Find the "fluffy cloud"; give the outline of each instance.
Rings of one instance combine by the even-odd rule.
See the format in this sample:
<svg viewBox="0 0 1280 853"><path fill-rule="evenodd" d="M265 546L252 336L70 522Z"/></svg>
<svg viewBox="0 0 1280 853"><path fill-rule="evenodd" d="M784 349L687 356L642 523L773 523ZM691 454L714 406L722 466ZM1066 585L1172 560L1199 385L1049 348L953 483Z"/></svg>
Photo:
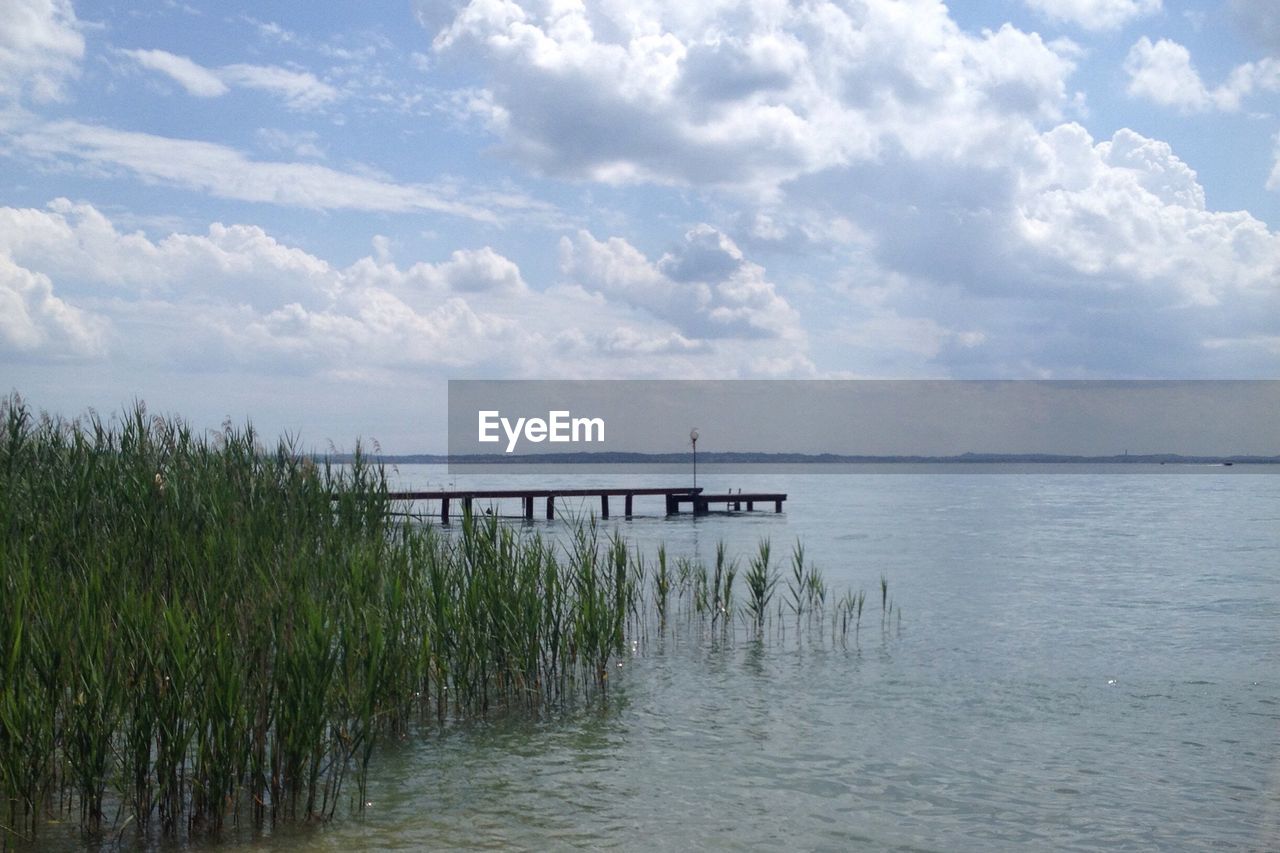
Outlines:
<svg viewBox="0 0 1280 853"><path fill-rule="evenodd" d="M387 251L375 241L375 257L364 257L343 271L343 287L364 290L371 288L384 289L425 305L449 294L470 294L512 298L529 291L517 265L489 247L473 250L455 250L448 260L437 264L419 262L402 269L391 260Z"/></svg>
<svg viewBox="0 0 1280 853"><path fill-rule="evenodd" d="M419 263L403 270L367 257L345 269L281 243L256 226L212 224L205 235L173 233L155 241L140 232L122 233L94 206L58 199L45 210L0 208L0 298L5 310L0 333L9 349L22 351L69 342L86 354L101 353L101 336L77 302L114 317L123 338L144 327L141 352L115 353L115 358L150 360L149 368L196 358L217 365L252 364L263 370L315 372L467 364L497 350L510 355L520 350L520 327L496 308L499 300L526 292L516 265L489 248L458 251L440 264ZM493 304L471 304L476 298L493 300Z"/></svg>
<svg viewBox="0 0 1280 853"><path fill-rule="evenodd" d="M269 307L291 299L310 303L327 299L338 284L328 264L300 250L280 244L257 226L212 224L205 235L173 234L154 242L141 232L122 233L94 206L57 199L45 210L0 207L0 253L59 282L60 293L78 297L109 296L184 301L221 301Z"/></svg>
<svg viewBox="0 0 1280 853"><path fill-rule="evenodd" d="M1185 113L1200 112L1211 110L1234 111L1239 109L1244 98L1257 90L1280 91L1280 61L1268 58L1255 63L1246 63L1234 68L1225 82L1212 89L1208 88L1192 63L1189 51L1182 45L1164 38L1153 44L1145 35L1133 45L1126 58L1124 67L1129 76L1128 93L1164 106L1173 107Z"/></svg>
<svg viewBox="0 0 1280 853"><path fill-rule="evenodd" d="M104 347L107 325L104 320L76 308L54 295L52 283L47 276L21 267L0 252L0 354L55 360L100 354Z"/></svg>
<svg viewBox="0 0 1280 853"><path fill-rule="evenodd" d="M58 198L45 209L0 208L0 253L59 281L63 292L82 296L107 293L124 296L183 301L223 302L248 305L261 310L292 302L313 308L327 306L353 292L407 292L428 301L459 294L491 294L509 296L527 290L516 264L489 248L454 251L448 260L438 264L418 263L402 270L392 263L367 257L344 269L336 269L327 262L300 249L282 244L257 225L212 223L205 234L173 233L154 241L141 232L123 233L94 206Z"/></svg>
<svg viewBox="0 0 1280 853"><path fill-rule="evenodd" d="M448 288L462 292L488 292L512 294L524 291L526 286L515 263L500 255L487 246L479 250L460 250L453 252L449 261L436 267L436 273Z"/></svg>
<svg viewBox="0 0 1280 853"><path fill-rule="evenodd" d="M48 101L62 98L64 81L77 75L84 52L84 43L74 11L69 0L5 0L0 6L0 98L16 100L25 95L36 101Z"/></svg>
<svg viewBox="0 0 1280 853"><path fill-rule="evenodd" d="M1011 181L992 180L977 194L981 208L968 203L910 217L901 209L923 209L922 191L939 198L937 188L915 190L864 223L873 246L872 262L850 272L850 320L843 328L844 338L903 345L904 336L916 332L925 346L917 355L947 375L1188 377L1274 374L1275 357L1257 342L1275 338L1280 307L1280 237L1248 213L1210 211L1195 174L1166 144L1123 129L1108 140L1095 141L1080 125L1066 124L1040 135Z"/></svg>
<svg viewBox="0 0 1280 853"><path fill-rule="evenodd" d="M793 316L757 267L744 260L727 238L704 229L691 233L684 252L665 256L656 275L713 291L701 312L707 335L687 334L663 306L569 283L533 291L514 263L489 247L453 251L444 261L396 265L382 240L373 255L341 268L277 240L257 226L212 224L205 234L171 233L160 239L121 231L94 206L58 199L42 210L0 207L0 337L8 354L67 350L86 355L104 355L107 328L136 343L109 356L146 372L177 366L231 369L384 381L425 368L496 371L515 376L687 375L693 369L709 375L754 375L805 368L804 344L778 323Z"/></svg>
<svg viewBox="0 0 1280 853"><path fill-rule="evenodd" d="M164 74L178 83L190 94L197 97L218 97L227 93L233 85L267 92L282 97L291 108L303 110L317 108L338 99L340 92L332 86L318 79L310 72L292 70L280 67L245 64L234 64L212 69L200 65L188 58L161 50L122 50L122 54L129 57L142 67Z"/></svg>
<svg viewBox="0 0 1280 853"><path fill-rule="evenodd" d="M1028 124L1058 118L1070 100L1065 81L1073 68L1074 45L1052 43L1009 26L975 36L961 30L938 0L873 0L848 8L835 4L708 4L584 5L576 3L474 0L434 36L435 51L462 61L479 55L501 134L509 154L543 172L615 183L646 181L770 190L791 179L838 165L873 161L887 151L903 149L915 157L999 158Z"/></svg>
<svg viewBox="0 0 1280 853"><path fill-rule="evenodd" d="M682 333L695 338L783 338L802 339L797 314L766 279L763 268L746 260L736 245L727 236L704 223L688 232L678 247L653 264L625 240L616 236L602 243L583 230L573 239L561 239L561 265L564 276L588 290L639 307L676 325Z"/></svg>
<svg viewBox="0 0 1280 853"><path fill-rule="evenodd" d="M1162 9L1162 0L1023 0L1026 5L1051 19L1075 24L1085 29L1097 31L1118 29L1133 20L1157 13Z"/></svg>
<svg viewBox="0 0 1280 853"><path fill-rule="evenodd" d="M475 0L442 25L434 43L439 56L463 61L461 47L482 56L486 101L502 119L489 124L511 155L545 172L614 183L643 181L759 191L765 206L741 220L738 242L704 225L663 257L652 261L621 236L603 240L584 232L562 240L562 272L585 290L665 319L691 340L728 336L784 337L806 327L825 370L871 370L881 375L1168 376L1267 372L1265 350L1247 342L1275 337L1278 240L1263 223L1246 214L1208 211L1196 173L1165 144L1126 130L1097 142L1078 124L1061 122L1073 102L1067 86L1077 48L1008 27L975 35L960 30L939 2L769 5L601 7ZM1252 91L1273 86L1270 60L1240 67L1219 90L1206 89L1179 45L1142 40L1128 61L1135 94L1172 100L1185 109L1234 108ZM846 289L785 300L742 255L737 243L856 260L833 271ZM1054 4L1063 19L1104 30L1160 8L1152 2Z"/></svg>
<svg viewBox="0 0 1280 853"><path fill-rule="evenodd" d="M827 257L809 294L793 296L821 370L866 376L1057 377L1206 377L1275 375L1275 352L1266 345L1280 334L1280 236L1248 213L1210 210L1194 170L1165 143L1125 129L1097 141L1081 126L1070 122L1028 138L1019 156L998 168L932 164L901 157L878 164L834 169L794 183L763 217L768 235L803 232L805 258ZM836 211L851 220L830 234L812 226L813 211ZM759 231L761 216L743 225Z"/></svg>
<svg viewBox="0 0 1280 853"><path fill-rule="evenodd" d="M1203 192L1193 171L1175 156L1168 145L1127 130L1118 131L1111 140L1095 144L1082 127L1065 126L1045 135L1043 155L1049 167L1019 210L1022 236L1040 253L1064 262L1078 277L1080 287L1151 289L1167 308L1221 306L1236 311L1248 302L1258 306L1277 300L1280 277L1280 238L1246 212L1221 212L1206 210Z"/></svg>

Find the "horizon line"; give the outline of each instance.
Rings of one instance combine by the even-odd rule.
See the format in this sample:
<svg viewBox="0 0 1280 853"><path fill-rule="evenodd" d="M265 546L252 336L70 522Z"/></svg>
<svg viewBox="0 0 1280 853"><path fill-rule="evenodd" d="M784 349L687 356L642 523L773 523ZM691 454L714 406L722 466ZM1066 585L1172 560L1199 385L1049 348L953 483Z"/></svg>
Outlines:
<svg viewBox="0 0 1280 853"><path fill-rule="evenodd" d="M698 455L704 463L729 462L751 464L788 463L827 464L856 463L914 463L929 462L973 464L1009 462L1081 463L1199 463L1228 462L1246 464L1280 464L1280 454L1193 454L1162 452L1145 453L1085 454L1039 452L966 452L955 454L900 453L896 454L860 454L825 452L761 451L705 451ZM691 451L567 451L563 452L510 454L390 453L361 453L363 457L380 461L458 464L589 464L594 462L609 464L688 463L694 457ZM328 454L309 454L316 458L341 459L355 458L354 451Z"/></svg>

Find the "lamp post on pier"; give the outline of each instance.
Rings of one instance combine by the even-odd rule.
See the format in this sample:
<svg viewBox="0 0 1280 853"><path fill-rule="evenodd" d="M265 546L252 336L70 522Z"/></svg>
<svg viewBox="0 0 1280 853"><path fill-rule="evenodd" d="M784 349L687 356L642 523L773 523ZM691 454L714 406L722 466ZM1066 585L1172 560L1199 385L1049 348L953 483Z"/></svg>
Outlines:
<svg viewBox="0 0 1280 853"><path fill-rule="evenodd" d="M693 452L693 486L696 490L696 447L699 436L698 430L695 426L690 432L690 436Z"/></svg>

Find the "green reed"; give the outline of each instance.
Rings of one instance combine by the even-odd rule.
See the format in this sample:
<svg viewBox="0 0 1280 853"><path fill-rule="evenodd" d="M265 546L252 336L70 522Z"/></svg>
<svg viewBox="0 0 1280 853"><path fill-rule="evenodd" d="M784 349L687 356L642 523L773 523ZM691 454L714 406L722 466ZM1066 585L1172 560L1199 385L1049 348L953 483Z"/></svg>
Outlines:
<svg viewBox="0 0 1280 853"><path fill-rule="evenodd" d="M531 712L607 690L610 667L631 639L644 636L654 608L660 634L682 607L689 626L726 638L738 613L760 633L778 576L765 540L743 574L748 591L740 612L734 592L737 565L719 545L714 568L658 550L652 569L618 537L602 538L593 519L572 524L551 542L499 522L495 516L465 516L454 533L412 522L389 500L385 473L358 450L349 465L316 464L286 440L267 450L250 426L199 435L178 419L149 417L141 404L113 421L92 414L72 423L34 415L19 398L0 400L0 845L39 838L47 822L75 820L89 833L116 831L165 838L217 835L225 826L328 819L344 803L363 804L368 768L378 741L428 719L457 720L498 712ZM826 595L820 573L810 567L805 582L810 606Z"/></svg>
<svg viewBox="0 0 1280 853"><path fill-rule="evenodd" d="M664 545L659 545L657 552L657 559L654 577L653 596L654 604L657 610L660 630L666 626L667 610L672 588L672 577L668 567L667 553Z"/></svg>
<svg viewBox="0 0 1280 853"><path fill-rule="evenodd" d="M602 685L639 592L622 544L606 560L586 526L570 555L490 521L465 519L458 538L408 523L391 513L384 473L358 453L348 467L317 466L285 442L268 453L250 427L198 437L181 421L148 417L141 405L116 422L90 417L71 423L36 417L13 397L0 410L0 826L0 839L33 838L46 818L63 819L71 809L90 832L110 821L108 802L142 833L157 823L162 834L216 833L228 820L323 819L333 814L348 776L360 792L375 740L431 710L442 717L547 704L585 685Z"/></svg>
<svg viewBox="0 0 1280 853"><path fill-rule="evenodd" d="M716 549L712 603L712 629L716 629L717 619L724 630L728 628L733 610L733 585L738 569L737 559L726 559L726 545L718 541Z"/></svg>
<svg viewBox="0 0 1280 853"><path fill-rule="evenodd" d="M779 578L779 572L771 559L771 543L766 537L760 541L756 555L749 559L747 570L744 575L748 593L746 608L751 621L758 632L763 628L769 605Z"/></svg>

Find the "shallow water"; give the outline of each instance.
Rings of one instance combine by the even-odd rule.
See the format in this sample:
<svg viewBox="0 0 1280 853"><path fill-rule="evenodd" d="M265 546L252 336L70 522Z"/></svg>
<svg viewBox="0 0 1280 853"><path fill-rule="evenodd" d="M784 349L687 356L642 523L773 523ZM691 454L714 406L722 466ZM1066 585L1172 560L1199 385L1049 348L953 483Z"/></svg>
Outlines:
<svg viewBox="0 0 1280 853"><path fill-rule="evenodd" d="M797 472L747 476L701 472L706 489L786 490L786 513L610 521L632 540L710 559L720 538L743 557L766 535L780 557L798 535L838 596L846 586L868 590L868 617L848 649L824 635L771 643L651 642L614 672L608 700L552 721L497 721L428 734L384 747L375 760L366 816L261 841L268 846L593 848L1024 849L1277 848L1280 830L1280 477L1223 471L1213 475L1083 473L832 475ZM440 469L403 465L397 474L405 484L480 488L512 480L491 474L450 478ZM901 625L879 626L878 582L882 572L903 615ZM660 512L658 498L636 504L637 512ZM558 527L537 521L532 527L551 535Z"/></svg>
<svg viewBox="0 0 1280 853"><path fill-rule="evenodd" d="M648 642L613 671L608 699L546 721L495 720L385 743L373 761L366 813L321 827L282 830L250 843L269 848L516 848L1025 850L1030 849L1280 849L1280 478L1236 469L1200 474L1045 473L816 474L802 471L749 475L698 472L707 490L787 491L786 512L661 518L661 498L636 499L641 517L607 524L643 546L665 540L669 553L711 559L719 539L744 558L767 536L782 559L797 536L824 572L833 597L860 587L869 593L862 628L846 647L823 632L798 633L788 624L785 641L714 643L687 633ZM489 474L451 477L438 468L403 465L396 474L405 486L479 488L511 484L513 477ZM878 582L883 573L902 616L881 630ZM565 485L620 484L617 474L562 479ZM637 485L671 485L671 476L639 474L626 480ZM565 526L538 521L529 527L551 536Z"/></svg>

